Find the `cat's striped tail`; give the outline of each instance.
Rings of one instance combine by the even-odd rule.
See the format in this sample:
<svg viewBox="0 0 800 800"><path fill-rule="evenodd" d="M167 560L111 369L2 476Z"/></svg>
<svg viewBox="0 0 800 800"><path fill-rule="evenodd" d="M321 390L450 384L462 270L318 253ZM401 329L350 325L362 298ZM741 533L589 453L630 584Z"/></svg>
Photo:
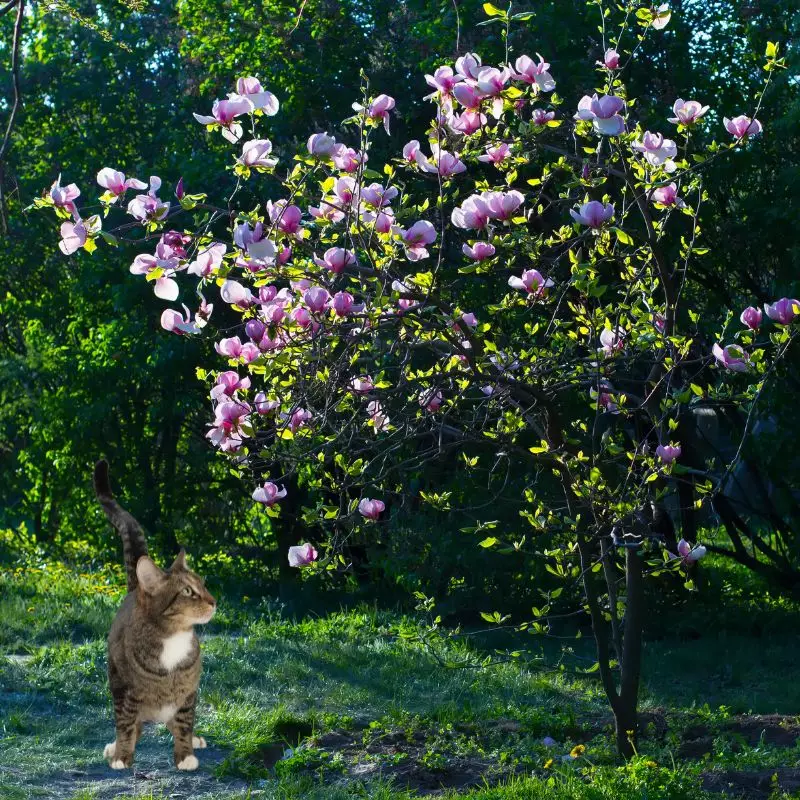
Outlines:
<svg viewBox="0 0 800 800"><path fill-rule="evenodd" d="M120 506L113 496L110 484L108 462L104 459L96 463L93 475L94 488L99 502L112 525L117 531L122 539L123 545L124 563L126 570L128 591L134 591L138 585L136 566L139 559L148 554L144 531L142 527L132 515Z"/></svg>

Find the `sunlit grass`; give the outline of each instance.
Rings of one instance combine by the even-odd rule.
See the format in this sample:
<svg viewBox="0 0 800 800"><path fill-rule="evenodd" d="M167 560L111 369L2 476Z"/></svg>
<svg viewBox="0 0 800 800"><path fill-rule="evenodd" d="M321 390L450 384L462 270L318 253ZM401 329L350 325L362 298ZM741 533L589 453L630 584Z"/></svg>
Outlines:
<svg viewBox="0 0 800 800"><path fill-rule="evenodd" d="M501 663L483 668L443 669L431 653L396 633L420 625L415 619L369 607L297 620L287 619L269 601L232 607L202 633L205 666L196 728L212 745L194 776L178 775L171 767L171 739L161 725L144 737L141 762L159 774L152 787L152 800L170 797L170 781L182 780L181 790L204 800L243 798L317 799L366 797L399 800L414 795L392 783L391 764L409 754L371 751L366 745L390 735L415 744L414 756L434 778L452 762L486 763L486 787L449 793L448 797L500 800L515 798L676 800L702 798L699 773L715 769L764 769L800 765L800 748L741 742L724 727L731 715L744 712L800 714L800 688L784 678L793 673L797 648L791 637L745 636L741 619L729 631L720 620L697 639L669 637L647 643L642 708L668 710L668 733L641 741L642 757L624 767L617 762L610 735L609 716L596 676L582 673L592 650L588 641L575 643L577 657L558 669L553 659ZM113 737L113 719L106 686L105 635L122 593L123 576L118 568L81 573L62 565L44 563L0 575L0 658L0 798L13 800L38 796L90 800L101 785L103 798L133 796L128 776L111 774L101 759L102 746ZM314 742L327 731L343 731L366 748L357 758L382 765L367 782L348 777L345 762L318 749ZM700 723L709 727L709 755L704 759L679 759L682 729ZM741 575L722 570L710 579L728 583L734 611L758 608L758 593L740 586ZM470 651L468 642L443 640L439 655L456 661ZM789 618L796 614L796 606L770 596L764 601ZM703 620L702 602L681 617L687 626ZM568 755L576 743L586 744L586 752L574 759ZM558 741L555 749L543 745L545 735Z"/></svg>

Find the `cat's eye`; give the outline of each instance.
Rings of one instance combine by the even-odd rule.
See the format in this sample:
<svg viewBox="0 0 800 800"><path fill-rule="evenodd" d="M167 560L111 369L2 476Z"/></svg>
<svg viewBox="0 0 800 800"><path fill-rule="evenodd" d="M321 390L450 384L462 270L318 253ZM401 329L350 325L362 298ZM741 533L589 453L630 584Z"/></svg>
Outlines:
<svg viewBox="0 0 800 800"><path fill-rule="evenodd" d="M191 596L195 594L195 593L191 587L187 586L182 590L182 594L186 595L187 596Z"/></svg>

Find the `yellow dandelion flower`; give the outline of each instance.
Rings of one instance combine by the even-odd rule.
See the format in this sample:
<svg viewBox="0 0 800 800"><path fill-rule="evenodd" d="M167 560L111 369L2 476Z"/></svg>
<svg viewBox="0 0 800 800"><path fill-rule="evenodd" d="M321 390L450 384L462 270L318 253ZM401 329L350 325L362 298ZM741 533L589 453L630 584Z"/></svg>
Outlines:
<svg viewBox="0 0 800 800"><path fill-rule="evenodd" d="M574 759L581 757L585 752L586 748L584 744L579 744L574 747L570 752L570 756Z"/></svg>

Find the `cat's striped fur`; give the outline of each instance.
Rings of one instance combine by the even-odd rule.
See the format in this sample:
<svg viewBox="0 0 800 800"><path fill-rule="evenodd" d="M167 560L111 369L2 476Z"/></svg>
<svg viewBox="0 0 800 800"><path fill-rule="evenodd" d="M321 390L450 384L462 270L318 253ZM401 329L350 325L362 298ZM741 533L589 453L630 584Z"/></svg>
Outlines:
<svg viewBox="0 0 800 800"><path fill-rule="evenodd" d="M175 765L182 770L194 770L199 765L193 749L205 747L205 740L194 735L195 707L201 668L200 650L193 626L210 621L216 607L215 600L207 591L201 578L187 568L183 549L168 570L162 571L148 556L144 531L134 517L121 507L111 494L107 461L98 461L94 471L94 485L98 500L110 521L122 538L128 590L108 636L108 673L116 720L116 740L105 747L104 755L113 769L123 769L132 766L135 747L145 721L164 722L173 735Z"/></svg>

